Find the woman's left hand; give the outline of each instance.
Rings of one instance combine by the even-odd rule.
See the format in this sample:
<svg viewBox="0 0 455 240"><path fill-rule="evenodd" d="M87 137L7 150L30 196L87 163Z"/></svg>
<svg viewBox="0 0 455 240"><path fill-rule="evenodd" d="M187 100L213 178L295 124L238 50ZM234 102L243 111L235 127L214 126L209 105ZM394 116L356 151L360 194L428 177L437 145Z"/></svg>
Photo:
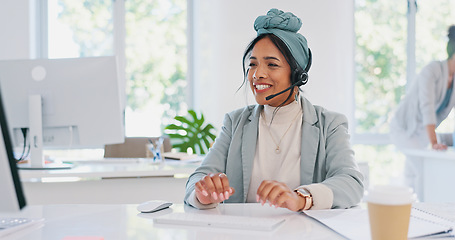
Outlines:
<svg viewBox="0 0 455 240"><path fill-rule="evenodd" d="M260 185L257 191L257 202L259 202L263 205L268 201L271 206L286 208L292 211L297 211L301 209L305 206L305 199L299 196L284 183L275 181L264 180Z"/></svg>

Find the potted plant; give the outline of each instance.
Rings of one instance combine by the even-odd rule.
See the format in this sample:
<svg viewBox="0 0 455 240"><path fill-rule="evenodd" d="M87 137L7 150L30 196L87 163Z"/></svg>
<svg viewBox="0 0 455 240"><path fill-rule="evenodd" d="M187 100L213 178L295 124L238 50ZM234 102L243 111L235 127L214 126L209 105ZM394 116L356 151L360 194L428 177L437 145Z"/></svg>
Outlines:
<svg viewBox="0 0 455 240"><path fill-rule="evenodd" d="M188 116L177 116L174 118L177 122L177 124L170 124L165 127L165 134L169 136L171 140L173 147L177 149L181 152L188 152L188 148L191 148L193 153L202 154L206 154L212 143L216 137L214 133L212 133L215 129L212 124L208 124L204 123L205 119L203 114L201 113L199 118L194 110L188 110Z"/></svg>

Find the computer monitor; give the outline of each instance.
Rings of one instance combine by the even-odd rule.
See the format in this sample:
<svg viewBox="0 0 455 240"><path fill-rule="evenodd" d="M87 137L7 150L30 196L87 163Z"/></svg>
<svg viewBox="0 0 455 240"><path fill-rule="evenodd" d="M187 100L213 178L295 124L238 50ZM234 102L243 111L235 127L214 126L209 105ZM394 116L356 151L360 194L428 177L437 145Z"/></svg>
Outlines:
<svg viewBox="0 0 455 240"><path fill-rule="evenodd" d="M24 140L27 140L30 150L30 169L40 169L56 166L51 164L44 164L42 148L52 149L89 148L101 148L107 144L123 143L124 139L124 116L120 96L119 79L117 70L116 57L100 57L52 59L0 60L0 84L2 88L6 114L13 138L13 145L18 149L24 146ZM25 132L27 137L23 138Z"/></svg>
<svg viewBox="0 0 455 240"><path fill-rule="evenodd" d="M4 108L2 102L2 97L0 91L0 127L1 131L0 136L0 202L0 212L9 212L18 211L26 206L26 201L23 192L22 187L18 173L15 159L13 155L12 147L8 128Z"/></svg>

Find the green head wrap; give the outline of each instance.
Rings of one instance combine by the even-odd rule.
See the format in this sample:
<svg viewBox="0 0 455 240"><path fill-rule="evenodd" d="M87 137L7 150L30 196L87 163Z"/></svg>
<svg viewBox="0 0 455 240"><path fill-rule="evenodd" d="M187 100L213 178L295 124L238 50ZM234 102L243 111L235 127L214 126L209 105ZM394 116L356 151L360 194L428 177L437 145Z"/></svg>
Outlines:
<svg viewBox="0 0 455 240"><path fill-rule="evenodd" d="M276 9L272 9L268 11L267 15L257 17L254 23L254 28L257 32L257 36L270 33L273 34L281 39L286 45L289 49L292 55L302 69L305 69L308 63L308 47L306 38L297 32L301 28L302 24L301 20L293 14L289 12L284 12L280 10Z"/></svg>
<svg viewBox="0 0 455 240"><path fill-rule="evenodd" d="M447 50L448 58L450 59L453 55L455 52L455 25L451 25L448 30L448 36L449 40L447 44Z"/></svg>

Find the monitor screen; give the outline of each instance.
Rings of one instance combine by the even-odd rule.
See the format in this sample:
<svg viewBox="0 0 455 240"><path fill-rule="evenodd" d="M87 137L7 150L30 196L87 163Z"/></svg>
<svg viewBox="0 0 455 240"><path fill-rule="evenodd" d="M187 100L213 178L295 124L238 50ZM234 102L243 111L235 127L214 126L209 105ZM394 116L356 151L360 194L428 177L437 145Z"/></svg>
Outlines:
<svg viewBox="0 0 455 240"><path fill-rule="evenodd" d="M8 212L17 211L23 208L26 204L26 203L16 165L16 161L13 155L11 142L4 109L2 102L2 97L0 91L0 127L1 131L0 136L0 201L0 212Z"/></svg>
<svg viewBox="0 0 455 240"><path fill-rule="evenodd" d="M7 119L10 124L10 130L15 149L22 149L24 145L30 147L31 164L39 167L45 163L42 159L42 148L66 149L77 148L101 148L107 144L123 143L124 139L124 120L117 68L116 57L100 57L53 59L0 60L0 84L3 89L3 97Z"/></svg>

